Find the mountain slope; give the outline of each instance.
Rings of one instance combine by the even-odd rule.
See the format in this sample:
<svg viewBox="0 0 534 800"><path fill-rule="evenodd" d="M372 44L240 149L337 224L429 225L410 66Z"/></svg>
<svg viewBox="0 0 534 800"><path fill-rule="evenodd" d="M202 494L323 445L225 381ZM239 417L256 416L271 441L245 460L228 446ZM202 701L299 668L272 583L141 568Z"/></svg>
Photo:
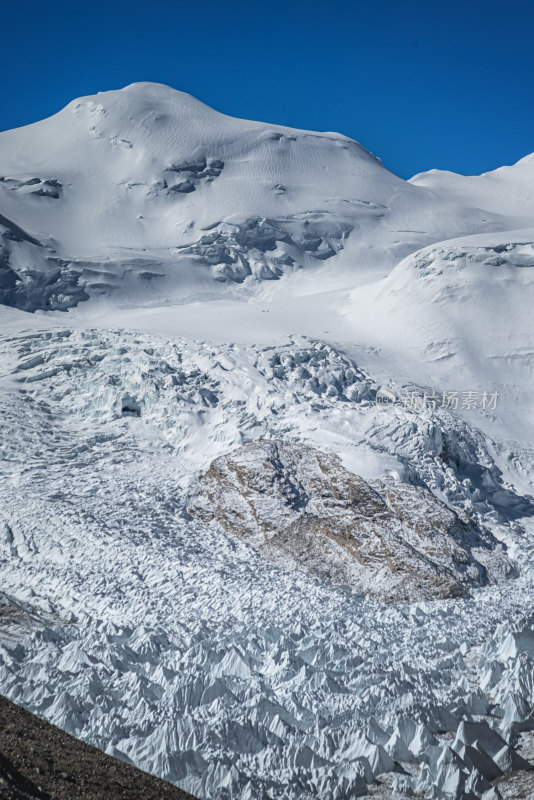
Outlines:
<svg viewBox="0 0 534 800"><path fill-rule="evenodd" d="M534 300L534 228L482 236L478 235L449 240L423 249L405 258L384 279L353 290L344 312L353 327L354 337L380 348L391 374L399 364L405 375L422 385L432 386L441 398L444 392L459 392L457 408L462 409L462 392L473 392L471 406L463 406L465 415L478 415L478 423L491 433L531 446L534 434L533 420L532 373L534 363L531 307ZM492 408L481 408L484 391L488 407L490 395L496 392ZM530 475L531 487L534 477L527 461L521 470Z"/></svg>
<svg viewBox="0 0 534 800"><path fill-rule="evenodd" d="M525 767L534 752L534 480L532 274L534 235L508 202L487 209L479 194L462 189L457 198L395 177L357 143L335 133L319 134L229 118L166 86L139 84L75 101L51 119L0 136L0 579L0 611L10 626L0 638L0 678L3 694L90 743L203 797L218 800L336 800L373 794L381 800L424 795L437 800L500 800L494 778ZM502 174L510 195L521 191L522 164ZM357 567L334 545L340 530L361 559ZM275 515L281 522L278 540L262 540Z"/></svg>
<svg viewBox="0 0 534 800"><path fill-rule="evenodd" d="M181 790L110 756L78 740L0 696L0 796L5 800L73 800L101 800L104 796L110 800L137 800L141 797L145 800L194 800L192 796Z"/></svg>
<svg viewBox="0 0 534 800"><path fill-rule="evenodd" d="M534 220L534 154L529 154L511 166L504 166L478 176L465 176L448 171L432 170L415 175L409 182L413 185L430 190L456 203L465 204L509 217L509 229L531 226Z"/></svg>
<svg viewBox="0 0 534 800"><path fill-rule="evenodd" d="M52 117L30 126L0 134L0 206L3 246L1 254L0 301L26 310L68 308L92 295L111 295L118 303L154 304L223 291L220 283L255 285L300 268L310 269L329 259L350 264L352 270L390 266L416 248L454 235L505 228L507 223L497 214L460 205L399 179L358 143L339 134L311 132L231 118L213 110L188 95L159 84L142 83L76 100Z"/></svg>

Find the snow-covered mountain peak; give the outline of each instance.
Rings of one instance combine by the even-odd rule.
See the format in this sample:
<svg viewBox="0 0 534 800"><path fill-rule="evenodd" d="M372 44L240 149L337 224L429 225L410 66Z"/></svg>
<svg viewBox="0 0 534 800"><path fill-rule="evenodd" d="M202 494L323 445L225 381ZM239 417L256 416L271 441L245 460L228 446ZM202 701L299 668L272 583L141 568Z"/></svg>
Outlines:
<svg viewBox="0 0 534 800"><path fill-rule="evenodd" d="M150 171L147 166L158 169L176 166L180 158L205 158L218 149L228 155L245 154L264 144L261 161L270 160L273 170L278 160L282 167L289 154L283 146L289 143L292 150L319 147L317 155L332 148L350 148L350 160L359 160L379 168L380 162L358 143L338 133L318 133L265 123L239 119L220 113L191 95L161 84L145 82L132 84L122 89L103 92L75 99L55 115L33 125L0 134L2 172L18 172L25 167L40 167L47 161L49 170L55 164L56 169L75 168L80 172L109 172L118 161L129 165L130 178L148 178ZM89 160L80 162L81 150ZM123 159L126 151L131 151L129 159Z"/></svg>
<svg viewBox="0 0 534 800"><path fill-rule="evenodd" d="M160 84L141 83L75 100L59 113L34 125L0 134L1 302L28 310L69 308L96 295L104 295L116 305L158 305L235 291L235 284L243 284L240 295L248 296L267 280L273 281L300 269L311 270L327 261L334 271L388 268L419 247L454 236L509 227L502 217L447 200L398 178L356 141L335 133L319 133L233 118L215 111L190 95Z"/></svg>
<svg viewBox="0 0 534 800"><path fill-rule="evenodd" d="M361 145L348 137L336 132L318 132L263 122L237 118L220 112L188 93L173 88L164 84L149 82L136 82L117 90L110 90L87 96L78 98L70 102L64 111L69 110L76 115L81 105L91 107L96 105L103 114L114 116L121 125L134 127L139 123L150 126L152 120L169 129L179 141L180 133L180 125L193 128L198 126L200 134L207 138L220 132L220 127L232 133L260 130L270 133L278 132L289 135L303 135L347 142L358 145L363 157L379 163L381 162ZM205 129L208 122L218 130L211 132Z"/></svg>

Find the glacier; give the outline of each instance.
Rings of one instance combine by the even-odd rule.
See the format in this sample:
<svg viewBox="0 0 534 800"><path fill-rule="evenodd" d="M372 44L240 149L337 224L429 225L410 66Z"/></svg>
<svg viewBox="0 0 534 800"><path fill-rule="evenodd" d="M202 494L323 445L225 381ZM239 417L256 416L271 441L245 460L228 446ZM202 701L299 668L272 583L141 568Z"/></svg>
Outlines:
<svg viewBox="0 0 534 800"><path fill-rule="evenodd" d="M467 177L433 171L402 182L359 144L339 134L304 131L228 118L185 94L157 84L138 84L74 101L52 118L0 136L0 619L0 688L11 699L98 747L179 785L201 798L431 797L440 800L508 798L519 780L531 792L534 749L534 522L532 391L534 336L530 313L534 256L530 157L487 176ZM216 502L238 509L230 478L227 497L208 490L197 514L193 506L212 464L238 463L246 452L251 474L275 482L283 472L262 472L262 452L276 446L292 483L291 453L323 465L378 491L385 486L420 519L436 507L484 532L492 580L463 582L461 596L394 598L388 575L356 585L334 554L329 581L317 570L306 570L225 527ZM268 510L274 492L266 491L250 507ZM494 404L461 401L484 393L495 396ZM455 392L460 402L447 406L438 399Z"/></svg>

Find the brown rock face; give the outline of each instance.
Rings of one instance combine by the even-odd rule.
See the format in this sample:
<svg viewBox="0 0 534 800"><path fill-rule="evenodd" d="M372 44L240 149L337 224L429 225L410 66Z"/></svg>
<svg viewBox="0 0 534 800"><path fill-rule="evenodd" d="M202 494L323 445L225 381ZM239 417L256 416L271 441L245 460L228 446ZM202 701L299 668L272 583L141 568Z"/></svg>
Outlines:
<svg viewBox="0 0 534 800"><path fill-rule="evenodd" d="M515 574L502 546L489 531L479 527L465 515L448 507L425 489L398 482L366 481L345 469L338 458L305 445L259 439L216 459L199 481L198 490L189 505L189 514L202 521L218 523L228 532L244 537L269 560L285 568L297 569L331 582L348 584L370 597L386 602L408 602L461 595L469 588L505 579Z"/></svg>

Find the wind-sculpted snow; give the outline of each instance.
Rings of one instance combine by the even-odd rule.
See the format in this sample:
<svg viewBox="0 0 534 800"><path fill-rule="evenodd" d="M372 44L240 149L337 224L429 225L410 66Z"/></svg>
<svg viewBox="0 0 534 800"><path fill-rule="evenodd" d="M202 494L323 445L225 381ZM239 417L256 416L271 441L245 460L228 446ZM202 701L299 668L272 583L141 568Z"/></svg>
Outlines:
<svg viewBox="0 0 534 800"><path fill-rule="evenodd" d="M286 567L290 565L327 580L347 584L367 595L383 601L403 602L459 595L470 587L505 578L515 573L497 541L490 533L471 524L467 515L462 518L422 488L376 480L368 483L342 467L337 458L307 446L262 440L250 443L214 461L201 479L198 490L188 506L188 513L205 522L214 522L229 532L247 538L259 552Z"/></svg>
<svg viewBox="0 0 534 800"><path fill-rule="evenodd" d="M427 792L434 798L498 797L487 793L495 773L519 766L516 736L528 737L532 706L531 657L524 643L532 633L532 556L525 542L532 509L504 480L485 435L447 411L375 404L378 382L339 350L320 341L295 336L274 346L220 345L123 331L62 329L2 336L1 393L0 572L3 590L43 619L41 629L15 644L5 638L0 652L2 692L78 736L207 798L340 798L374 792L383 797L401 797L403 791ZM340 455L346 466L369 482L387 472L395 495L419 495L421 485L507 542L519 566L519 578L474 589L466 598L390 606L265 560L245 539L191 518L185 511L198 475L216 458L258 438L297 443ZM513 639L502 625L515 619ZM510 677L510 698L500 676Z"/></svg>

